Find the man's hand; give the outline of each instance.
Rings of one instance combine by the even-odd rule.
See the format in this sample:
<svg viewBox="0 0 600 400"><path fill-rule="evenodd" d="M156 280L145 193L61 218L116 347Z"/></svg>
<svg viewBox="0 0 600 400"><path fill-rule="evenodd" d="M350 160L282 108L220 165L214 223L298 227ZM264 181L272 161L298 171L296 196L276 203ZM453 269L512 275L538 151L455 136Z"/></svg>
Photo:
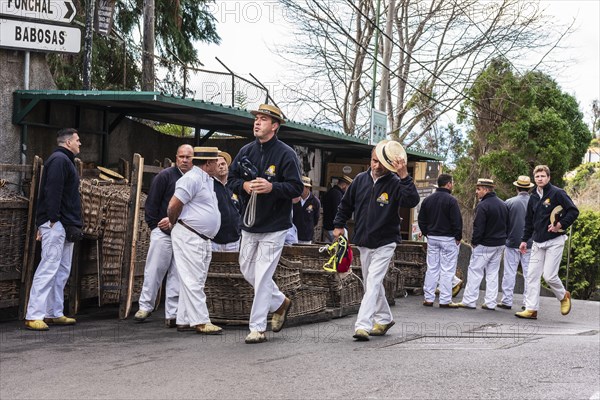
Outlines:
<svg viewBox="0 0 600 400"><path fill-rule="evenodd" d="M250 189L250 192L246 189L247 193L256 192L254 193L261 194L266 194L271 192L272 190L272 185L270 182L263 178L259 177L254 180L247 182ZM246 184L244 184L244 188L246 188Z"/></svg>
<svg viewBox="0 0 600 400"><path fill-rule="evenodd" d="M519 248L519 250L521 254L525 254L527 250L527 243L525 242L521 242Z"/></svg>
<svg viewBox="0 0 600 400"><path fill-rule="evenodd" d="M401 179L405 179L408 175L408 172L406 160L402 158L396 156L395 160L392 160L392 165L396 170L396 172Z"/></svg>
<svg viewBox="0 0 600 400"><path fill-rule="evenodd" d="M548 232L558 233L562 228L562 226L560 222L557 222L557 223L553 225L553 224L548 225Z"/></svg>
<svg viewBox="0 0 600 400"><path fill-rule="evenodd" d="M339 237L345 233L345 229L343 228L334 228L333 232L334 240L334 241L338 239Z"/></svg>
<svg viewBox="0 0 600 400"><path fill-rule="evenodd" d="M158 226L161 230L166 231L170 230L172 226L171 225L168 217L165 217L158 222Z"/></svg>

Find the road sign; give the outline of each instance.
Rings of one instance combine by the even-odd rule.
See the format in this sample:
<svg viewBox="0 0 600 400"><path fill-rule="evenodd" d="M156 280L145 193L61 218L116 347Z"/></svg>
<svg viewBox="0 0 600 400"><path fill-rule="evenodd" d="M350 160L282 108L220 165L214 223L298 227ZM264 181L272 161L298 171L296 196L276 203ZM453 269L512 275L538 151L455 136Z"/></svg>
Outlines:
<svg viewBox="0 0 600 400"><path fill-rule="evenodd" d="M386 113L373 108L371 115L371 131L370 144L374 144L373 145L386 138L387 130L387 115Z"/></svg>
<svg viewBox="0 0 600 400"><path fill-rule="evenodd" d="M0 0L0 14L5 16L17 18L25 18L69 24L74 18L76 13L76 9L72 0Z"/></svg>
<svg viewBox="0 0 600 400"><path fill-rule="evenodd" d="M23 21L0 19L0 47L5 47L26 50L73 53L79 53L81 46L81 31L75 27L52 25Z"/></svg>

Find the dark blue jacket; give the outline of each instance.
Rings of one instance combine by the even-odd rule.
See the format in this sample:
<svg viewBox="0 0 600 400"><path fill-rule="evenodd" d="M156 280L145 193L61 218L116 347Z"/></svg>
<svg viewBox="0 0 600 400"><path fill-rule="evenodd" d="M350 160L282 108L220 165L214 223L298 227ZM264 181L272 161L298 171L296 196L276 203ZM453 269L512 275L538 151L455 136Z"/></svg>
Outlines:
<svg viewBox="0 0 600 400"><path fill-rule="evenodd" d="M338 207L343 197L344 193L338 185L334 185L325 195L323 202L323 228L330 231L334 229L334 219L336 215Z"/></svg>
<svg viewBox="0 0 600 400"><path fill-rule="evenodd" d="M63 226L74 226L83 227L81 202L79 190L80 182L80 178L74 164L75 157L73 153L64 147L58 147L50 156L44 164L43 174L40 186L40 191L38 199L38 207L36 215L36 226L40 226L48 221L53 222L60 221Z"/></svg>
<svg viewBox="0 0 600 400"><path fill-rule="evenodd" d="M548 183L543 189L543 195L540 199L540 197L535 189L528 200L527 211L524 230L522 240L526 242L532 237L535 242L541 243L555 238L566 233L564 232L553 233L547 230L550 223L550 215L553 209L559 205L563 208L562 215L559 220L564 231L578 218L579 211L565 191Z"/></svg>
<svg viewBox="0 0 600 400"><path fill-rule="evenodd" d="M214 178L214 189L218 202L218 206L221 216L221 223L220 228L216 236L212 239L215 243L224 244L238 241L240 237L240 227L241 223L240 214L240 204L236 195L233 194L230 189L225 186L220 180Z"/></svg>
<svg viewBox="0 0 600 400"><path fill-rule="evenodd" d="M480 245L496 247L505 245L509 229L509 225L508 208L504 202L498 198L495 192L489 192L480 201L475 210L475 216L473 226L473 234L471 242L473 246Z"/></svg>
<svg viewBox="0 0 600 400"><path fill-rule="evenodd" d="M176 182L183 174L177 166L175 166L164 169L155 176L152 182L145 205L145 220L151 230L155 229L160 221L167 216L167 209L169 202L174 194ZM162 231L165 233L170 234L170 231Z"/></svg>
<svg viewBox="0 0 600 400"><path fill-rule="evenodd" d="M314 234L314 228L318 223L320 211L320 201L311 193L310 193L303 206L300 201L297 203L293 204L293 222L297 229L298 239L302 241L312 241Z"/></svg>
<svg viewBox="0 0 600 400"><path fill-rule="evenodd" d="M240 169L239 162L244 155L258 168L258 176L267 180L273 185L271 193L266 194L259 194L257 197L255 225L249 228L242 225L242 230L255 233L262 233L275 232L289 229L292 225L291 217L292 207L292 199L299 196L302 192L304 186L301 180L298 157L294 150L279 140L276 135L272 139L262 145L258 139L242 147L230 167L227 186L242 199L242 204L248 204L249 196L243 188L244 181Z"/></svg>
<svg viewBox="0 0 600 400"><path fill-rule="evenodd" d="M381 177L374 183L370 169L357 175L345 193L339 206L334 222L335 228L343 228L354 212L355 225L354 236L351 240L357 245L373 249L392 243L401 242L399 207L410 208L415 207L421 200L411 177L409 176L402 180L394 173L389 173Z"/></svg>
<svg viewBox="0 0 600 400"><path fill-rule="evenodd" d="M420 230L424 236L432 236L453 237L459 241L462 239L462 218L458 203L455 197L452 196L450 190L443 188L437 188L435 192L423 200L418 216L418 222Z"/></svg>

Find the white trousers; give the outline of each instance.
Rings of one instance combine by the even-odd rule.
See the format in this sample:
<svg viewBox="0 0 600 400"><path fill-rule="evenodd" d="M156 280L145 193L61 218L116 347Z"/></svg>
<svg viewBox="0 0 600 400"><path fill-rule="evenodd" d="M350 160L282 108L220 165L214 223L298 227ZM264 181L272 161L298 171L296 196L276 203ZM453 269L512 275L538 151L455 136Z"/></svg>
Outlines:
<svg viewBox="0 0 600 400"><path fill-rule="evenodd" d="M273 276L281 255L287 230L267 233L253 233L242 231L242 237L239 258L240 270L246 280L254 289L254 297L249 324L249 330L262 332L266 331L268 313L276 311L285 301L285 297L273 280Z"/></svg>
<svg viewBox="0 0 600 400"><path fill-rule="evenodd" d="M26 316L26 320L40 320L44 318L58 318L64 316L64 289L70 274L74 244L66 241L66 234L63 225L58 220L50 229L50 220L39 227L42 247L41 260L35 272L30 293Z"/></svg>
<svg viewBox="0 0 600 400"><path fill-rule="evenodd" d="M533 242L530 259L527 277L527 282L528 286L525 306L527 310L539 310L540 285L541 285L540 279L542 275L546 283L550 288L557 299L561 300L564 298L566 291L558 275L559 268L566 239L566 235L562 235L542 243Z"/></svg>
<svg viewBox="0 0 600 400"><path fill-rule="evenodd" d="M210 323L209 315L206 303L206 297L204 291L208 270L212 255L211 250L211 241L203 239L179 224L176 224L173 228L171 234L173 250L173 254L175 258L177 271L180 281L180 289L176 324L181 325L188 324L192 326Z"/></svg>
<svg viewBox="0 0 600 400"><path fill-rule="evenodd" d="M369 332L372 330L374 323L387 324L391 322L393 318L389 305L386 298L383 282L396 247L396 243L391 243L384 246L374 249L363 247L358 247L360 254L361 266L363 278L364 293L355 324L355 330L363 329Z"/></svg>
<svg viewBox="0 0 600 400"><path fill-rule="evenodd" d="M215 243L213 240L212 245L212 251L215 252L238 252L240 247L240 242L238 239L238 241L221 244Z"/></svg>
<svg viewBox="0 0 600 400"><path fill-rule="evenodd" d="M525 300L528 286L527 281L527 274L531 252L529 248L525 254L521 254L520 250L517 248L506 247L504 251L504 269L502 281L502 294L503 292L501 303L508 306L513 306L513 297L517 271L519 263L521 263L524 279L524 288L523 305L525 305Z"/></svg>
<svg viewBox="0 0 600 400"><path fill-rule="evenodd" d="M139 309L149 312L154 311L158 291L166 274L167 276L166 286L165 313L165 319L174 319L177 315L177 306L179 298L179 288L180 284L173 255L171 235L166 234L157 227L151 231L150 242L145 265L143 285L139 300Z"/></svg>
<svg viewBox="0 0 600 400"><path fill-rule="evenodd" d="M475 307L479 296L479 288L485 272L486 278L486 289L484 303L489 308L495 308L497 303L498 285L498 277L500 262L503 250L505 246L488 246L478 245L473 249L468 270L467 283L463 295L462 303L470 307Z"/></svg>
<svg viewBox="0 0 600 400"><path fill-rule="evenodd" d="M459 251L459 247L453 237L433 236L427 237L427 271L425 277L423 290L424 290L424 300L432 303L435 299L435 290L439 280L440 295L439 300L439 304L449 304L452 300L452 282L455 275Z"/></svg>

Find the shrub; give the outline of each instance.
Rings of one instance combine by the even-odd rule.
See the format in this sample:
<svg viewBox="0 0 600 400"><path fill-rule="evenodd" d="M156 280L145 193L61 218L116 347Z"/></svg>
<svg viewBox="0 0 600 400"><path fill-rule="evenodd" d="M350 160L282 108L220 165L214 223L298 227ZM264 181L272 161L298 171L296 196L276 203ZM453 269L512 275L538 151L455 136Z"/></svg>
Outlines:
<svg viewBox="0 0 600 400"><path fill-rule="evenodd" d="M573 225L570 241L570 259L568 283L569 289L574 298L584 299L588 299L600 284L600 212L589 210L583 210ZM566 277L569 242L565 245L561 267L561 276Z"/></svg>

